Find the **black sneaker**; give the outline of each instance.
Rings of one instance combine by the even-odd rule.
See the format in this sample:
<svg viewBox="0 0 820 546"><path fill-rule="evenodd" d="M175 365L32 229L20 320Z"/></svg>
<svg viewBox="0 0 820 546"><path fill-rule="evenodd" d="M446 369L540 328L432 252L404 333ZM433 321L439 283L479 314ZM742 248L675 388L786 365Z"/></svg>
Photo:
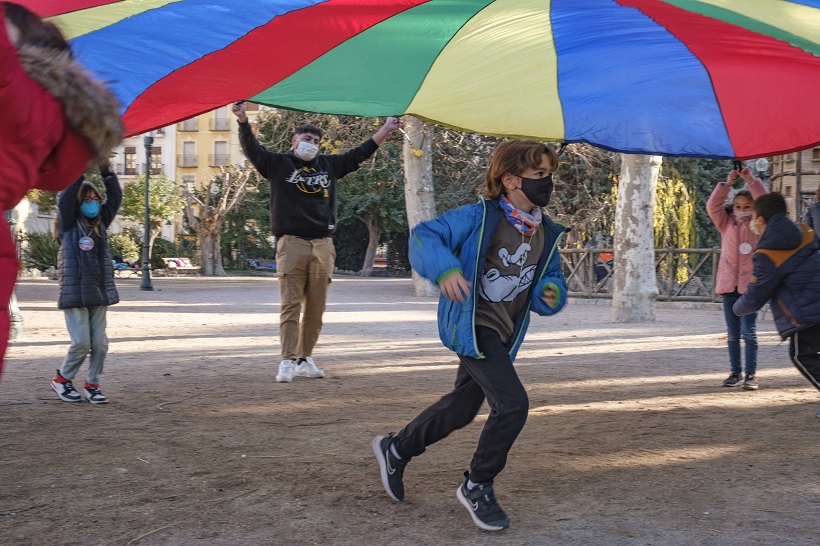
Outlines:
<svg viewBox="0 0 820 546"><path fill-rule="evenodd" d="M741 386L743 383L740 373L731 373L729 377L723 381L723 387L732 387Z"/></svg>
<svg viewBox="0 0 820 546"><path fill-rule="evenodd" d="M388 495L394 500L399 501L403 501L405 495L403 481L403 472L410 459L398 459L391 453L390 448L393 441L392 433L386 437L384 436L376 436L371 443L372 449L377 459L380 469L381 478L383 486Z"/></svg>
<svg viewBox="0 0 820 546"><path fill-rule="evenodd" d="M469 473L465 471L465 481L456 491L457 498L468 510L475 524L482 529L490 531L504 530L510 526L510 520L498 503L494 495L492 483L478 483L471 491L467 487Z"/></svg>
<svg viewBox="0 0 820 546"><path fill-rule="evenodd" d="M81 395L75 390L71 381L62 381L52 380L51 385L52 388L57 394L60 399L66 402L81 402Z"/></svg>
<svg viewBox="0 0 820 546"><path fill-rule="evenodd" d="M84 388L84 394L88 401L92 404L104 404L110 401L102 394L101 390L97 387L86 385Z"/></svg>
<svg viewBox="0 0 820 546"><path fill-rule="evenodd" d="M743 383L743 390L759 390L759 385L755 378L755 374L747 374Z"/></svg>

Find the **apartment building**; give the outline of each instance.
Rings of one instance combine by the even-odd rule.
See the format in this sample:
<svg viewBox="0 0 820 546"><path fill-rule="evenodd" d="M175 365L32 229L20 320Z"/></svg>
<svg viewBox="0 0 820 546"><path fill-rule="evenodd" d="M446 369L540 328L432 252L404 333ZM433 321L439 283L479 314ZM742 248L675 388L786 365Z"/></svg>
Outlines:
<svg viewBox="0 0 820 546"><path fill-rule="evenodd" d="M773 157L770 166L770 183L772 191L778 191L783 194L787 204L790 218L797 220L802 218L809 205L814 202L814 197L820 182L820 146L807 150Z"/></svg>

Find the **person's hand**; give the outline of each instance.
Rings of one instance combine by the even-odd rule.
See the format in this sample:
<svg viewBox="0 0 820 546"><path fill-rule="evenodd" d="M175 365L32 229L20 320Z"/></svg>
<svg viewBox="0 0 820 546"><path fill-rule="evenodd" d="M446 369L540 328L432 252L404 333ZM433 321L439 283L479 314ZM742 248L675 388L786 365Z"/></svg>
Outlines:
<svg viewBox="0 0 820 546"><path fill-rule="evenodd" d="M552 309L556 307L558 303L558 298L559 296L558 291L555 286L550 284L545 289L542 297L542 301Z"/></svg>
<svg viewBox="0 0 820 546"><path fill-rule="evenodd" d="M106 178L112 174L110 167L110 158L105 158L100 160L97 164L100 171L101 177Z"/></svg>
<svg viewBox="0 0 820 546"><path fill-rule="evenodd" d="M731 187L733 186L740 173L740 172L734 169L728 173L727 178L726 184Z"/></svg>
<svg viewBox="0 0 820 546"><path fill-rule="evenodd" d="M400 128L401 124L400 118L391 116L386 119L384 124L384 128L390 133Z"/></svg>
<svg viewBox="0 0 820 546"><path fill-rule="evenodd" d="M457 301L460 303L464 303L466 297L469 297L470 293L471 283L466 280L461 273L455 272L446 277L445 279L440 282L439 286L444 296L453 301Z"/></svg>
<svg viewBox="0 0 820 546"><path fill-rule="evenodd" d="M754 181L755 177L752 173L751 169L747 167L745 168L739 173L740 177L748 184Z"/></svg>
<svg viewBox="0 0 820 546"><path fill-rule="evenodd" d="M246 115L246 111L247 107L245 100L236 102L232 106L232 112L237 118L240 123L247 123L248 119Z"/></svg>

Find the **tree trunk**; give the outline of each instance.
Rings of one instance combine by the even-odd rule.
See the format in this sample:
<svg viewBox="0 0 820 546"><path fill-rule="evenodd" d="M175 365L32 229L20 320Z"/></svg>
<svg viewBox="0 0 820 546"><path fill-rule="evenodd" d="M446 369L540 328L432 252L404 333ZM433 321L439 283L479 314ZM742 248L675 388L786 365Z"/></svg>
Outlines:
<svg viewBox="0 0 820 546"><path fill-rule="evenodd" d="M360 274L363 277L368 277L372 275L373 271L373 266L377 249L381 238L381 229L377 222L375 222L369 217L367 218L360 218L366 226L368 230L368 246L365 253L364 260Z"/></svg>
<svg viewBox="0 0 820 546"><path fill-rule="evenodd" d="M161 224L158 223L157 225L151 225L149 229L149 257L152 258L153 256L153 246L155 241L161 233ZM145 258L141 254L141 260Z"/></svg>
<svg viewBox="0 0 820 546"><path fill-rule="evenodd" d="M432 175L432 149L433 129L431 125L417 118L405 115L403 121L405 136L403 147L403 160L405 176L405 195L407 216L410 229L422 222L432 219L436 216L435 197ZM411 275L416 296L434 296L438 294L438 288L432 283L428 281L413 271Z"/></svg>
<svg viewBox="0 0 820 546"><path fill-rule="evenodd" d="M661 157L632 154L622 154L622 166L618 188L615 223L614 243L613 322L649 322L655 320L652 303L657 293L656 276L654 264L654 208Z"/></svg>
<svg viewBox="0 0 820 546"><path fill-rule="evenodd" d="M212 232L204 232L200 233L202 262L202 270L204 276L228 276L222 265L221 256L221 241L220 232L218 229Z"/></svg>

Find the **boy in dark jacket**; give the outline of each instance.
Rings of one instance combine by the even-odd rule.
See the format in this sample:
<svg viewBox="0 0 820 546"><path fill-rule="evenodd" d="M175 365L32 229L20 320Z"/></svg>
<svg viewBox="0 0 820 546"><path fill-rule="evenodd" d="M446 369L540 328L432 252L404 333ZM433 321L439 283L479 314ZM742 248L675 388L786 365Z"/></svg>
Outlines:
<svg viewBox="0 0 820 546"><path fill-rule="evenodd" d="M790 358L799 371L820 391L820 253L815 242L814 232L804 224L796 224L788 218L785 200L779 192L773 192L756 198L750 228L761 235L755 254L752 280L746 291L733 306L733 312L739 316L755 312L769 301L780 337L790 339Z"/></svg>

